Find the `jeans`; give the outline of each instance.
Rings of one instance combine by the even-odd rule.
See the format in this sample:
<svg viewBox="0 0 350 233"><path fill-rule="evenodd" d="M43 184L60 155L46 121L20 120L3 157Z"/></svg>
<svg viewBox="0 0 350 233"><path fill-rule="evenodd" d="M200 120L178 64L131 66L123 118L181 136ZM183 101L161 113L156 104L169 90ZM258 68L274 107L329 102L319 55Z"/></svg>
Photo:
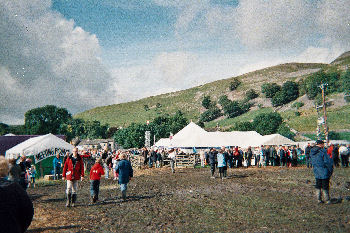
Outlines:
<svg viewBox="0 0 350 233"><path fill-rule="evenodd" d="M109 168L107 164L108 163L104 163L105 174L105 178L108 179L109 177Z"/></svg>
<svg viewBox="0 0 350 233"><path fill-rule="evenodd" d="M307 168L312 168L311 158L307 156L306 157L306 162Z"/></svg>
<svg viewBox="0 0 350 233"><path fill-rule="evenodd" d="M60 167L54 167L54 180L58 180L60 177L61 172L60 171Z"/></svg>
<svg viewBox="0 0 350 233"><path fill-rule="evenodd" d="M93 198L94 195L98 200L99 190L100 180L91 180L90 183L90 194Z"/></svg>

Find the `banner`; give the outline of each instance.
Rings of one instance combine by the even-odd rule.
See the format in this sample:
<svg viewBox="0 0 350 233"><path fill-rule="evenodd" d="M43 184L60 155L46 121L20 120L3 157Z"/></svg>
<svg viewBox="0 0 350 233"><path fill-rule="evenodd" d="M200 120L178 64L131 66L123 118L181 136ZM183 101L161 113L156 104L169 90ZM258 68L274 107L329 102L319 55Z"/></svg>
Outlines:
<svg viewBox="0 0 350 233"><path fill-rule="evenodd" d="M34 155L35 163L37 163L49 157L56 156L58 153L61 156L65 156L66 152L70 152L69 150L58 148L51 148Z"/></svg>

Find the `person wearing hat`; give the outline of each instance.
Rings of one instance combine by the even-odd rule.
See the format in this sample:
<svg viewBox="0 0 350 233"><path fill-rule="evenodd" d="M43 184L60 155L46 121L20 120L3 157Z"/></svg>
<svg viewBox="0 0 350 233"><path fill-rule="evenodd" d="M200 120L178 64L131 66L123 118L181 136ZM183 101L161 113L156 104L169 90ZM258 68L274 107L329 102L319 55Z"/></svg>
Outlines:
<svg viewBox="0 0 350 233"><path fill-rule="evenodd" d="M329 182L333 172L333 159L328 155L326 150L324 147L324 143L321 139L316 141L316 146L313 147L310 152L310 156L316 181L316 193L318 201L318 203L324 203L322 199L322 191L324 196L326 204L331 204L329 192Z"/></svg>

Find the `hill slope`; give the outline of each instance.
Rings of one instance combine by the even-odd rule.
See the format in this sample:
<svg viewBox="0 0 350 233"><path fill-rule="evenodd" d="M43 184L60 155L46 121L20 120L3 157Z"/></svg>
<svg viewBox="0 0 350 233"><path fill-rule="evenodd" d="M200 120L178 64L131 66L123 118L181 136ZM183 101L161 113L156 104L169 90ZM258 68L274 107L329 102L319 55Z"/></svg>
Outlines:
<svg viewBox="0 0 350 233"><path fill-rule="evenodd" d="M322 69L331 69L335 68L344 69L344 66L350 64L350 52L342 55L330 64L312 63L291 63L283 64L255 71L235 77L216 81L185 90L150 97L131 102L99 107L75 115L76 118L81 118L87 120L97 120L103 123L107 123L111 126L126 126L133 122L140 123L144 123L148 120L152 120L157 116L165 113L172 114L179 110L183 112L187 118L196 121L199 119L200 114L205 109L200 105L204 95L210 95L213 100L217 100L222 95L226 94L231 100L243 98L246 91L251 88L260 93L262 84L266 82L274 82L281 84L288 80L292 80L297 81L305 77ZM238 78L243 83L234 91L229 91L229 84L234 78ZM254 101L261 106L266 107L271 107L270 100L262 97ZM256 115L251 112L258 111L257 107L253 107L249 114ZM146 104L150 110L146 111L145 109ZM208 126L213 126L210 122Z"/></svg>

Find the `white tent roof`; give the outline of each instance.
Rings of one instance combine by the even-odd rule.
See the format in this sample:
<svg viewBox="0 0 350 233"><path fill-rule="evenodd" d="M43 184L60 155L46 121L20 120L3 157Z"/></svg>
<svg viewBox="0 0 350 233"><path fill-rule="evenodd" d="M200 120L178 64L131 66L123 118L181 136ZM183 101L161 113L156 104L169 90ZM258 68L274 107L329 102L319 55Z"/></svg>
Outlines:
<svg viewBox="0 0 350 233"><path fill-rule="evenodd" d="M185 127L176 134L174 135L172 139L161 139L155 144L156 146L173 147L211 147L234 146L246 147L251 146L259 146L263 136L258 133L254 131L244 131L222 132L208 132L203 129L194 123L192 122Z"/></svg>
<svg viewBox="0 0 350 233"><path fill-rule="evenodd" d="M170 143L170 139L168 138L162 138L158 140L155 145L157 147L169 147Z"/></svg>
<svg viewBox="0 0 350 233"><path fill-rule="evenodd" d="M294 145L295 143L295 142L279 134L270 134L272 135L267 135L263 136L262 140L260 141L260 145Z"/></svg>
<svg viewBox="0 0 350 233"><path fill-rule="evenodd" d="M15 134L9 133L7 134L3 135L5 136L17 136Z"/></svg>
<svg viewBox="0 0 350 233"><path fill-rule="evenodd" d="M50 134L45 135L32 138L29 139L13 147L6 151L6 155L5 155L7 159L15 158L16 159L22 154L28 156L37 154L48 149L58 148L72 151L74 147L70 144L50 133Z"/></svg>

